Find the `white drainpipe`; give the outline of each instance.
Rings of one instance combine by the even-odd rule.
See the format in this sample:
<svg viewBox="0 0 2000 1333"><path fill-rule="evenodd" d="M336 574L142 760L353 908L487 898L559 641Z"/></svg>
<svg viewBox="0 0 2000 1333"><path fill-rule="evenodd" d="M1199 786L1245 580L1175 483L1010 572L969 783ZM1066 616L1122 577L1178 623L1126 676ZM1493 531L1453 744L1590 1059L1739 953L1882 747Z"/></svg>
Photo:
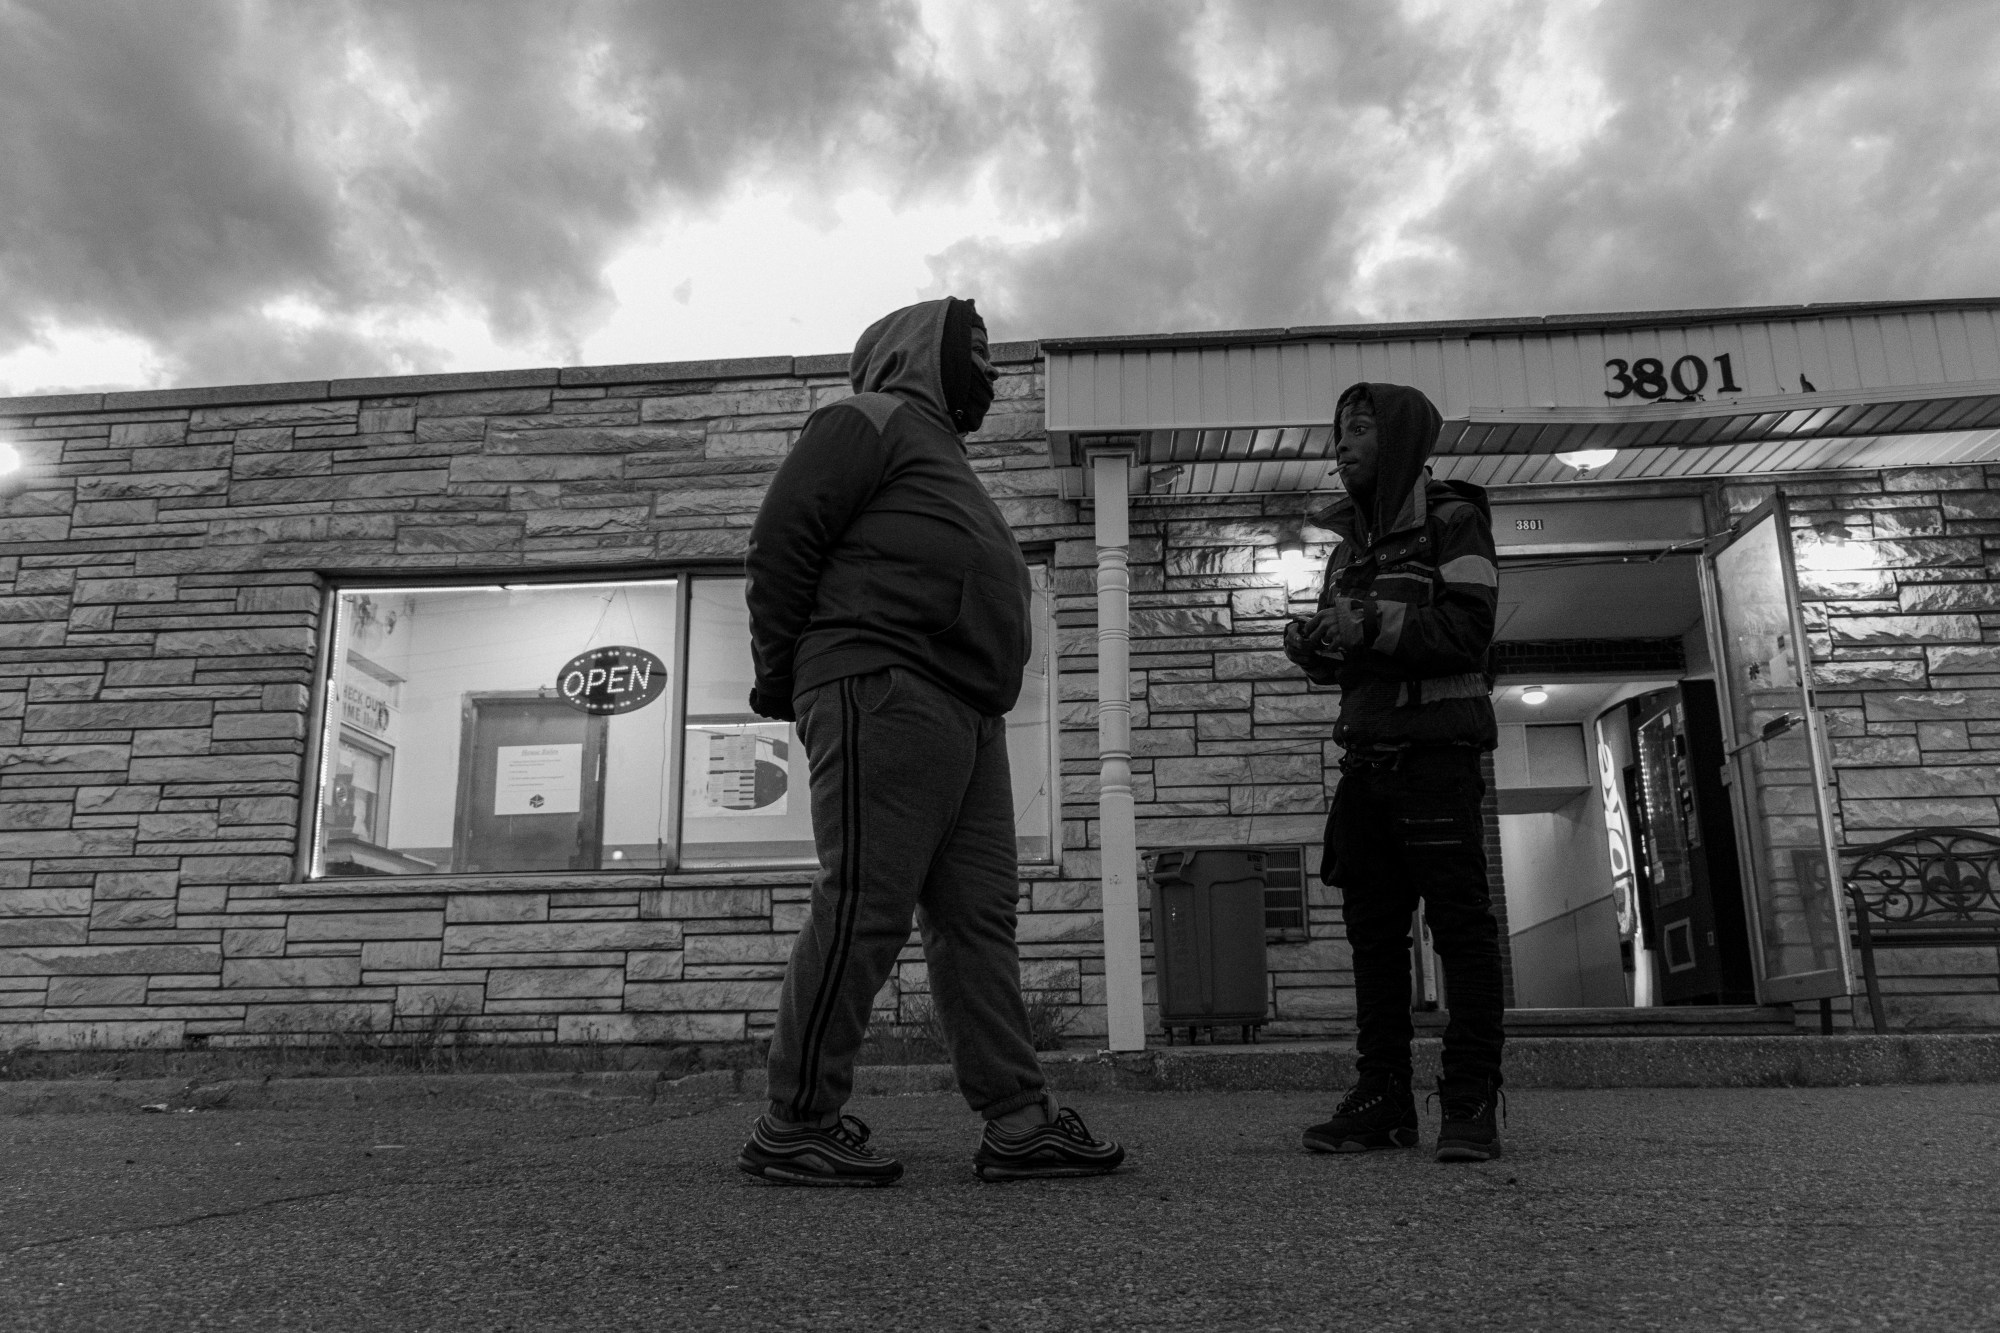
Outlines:
<svg viewBox="0 0 2000 1333"><path fill-rule="evenodd" d="M1138 864L1131 763L1128 474L1134 457L1130 448L1093 449L1097 582L1099 722L1101 888L1109 1050L1142 1051L1146 1048L1139 920Z"/></svg>

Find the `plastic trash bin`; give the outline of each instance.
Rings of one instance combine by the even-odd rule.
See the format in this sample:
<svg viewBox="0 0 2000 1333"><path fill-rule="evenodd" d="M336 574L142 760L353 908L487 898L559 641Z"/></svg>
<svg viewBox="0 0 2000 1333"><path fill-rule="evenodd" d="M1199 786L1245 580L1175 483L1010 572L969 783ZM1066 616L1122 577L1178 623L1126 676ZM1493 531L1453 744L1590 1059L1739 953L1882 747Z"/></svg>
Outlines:
<svg viewBox="0 0 2000 1333"><path fill-rule="evenodd" d="M1187 1027L1191 1044L1198 1029L1222 1026L1240 1026L1247 1042L1269 1018L1266 943L1266 889L1269 855L1265 848L1179 848L1156 853L1151 874L1152 929L1159 1017L1171 1045L1176 1027Z"/></svg>

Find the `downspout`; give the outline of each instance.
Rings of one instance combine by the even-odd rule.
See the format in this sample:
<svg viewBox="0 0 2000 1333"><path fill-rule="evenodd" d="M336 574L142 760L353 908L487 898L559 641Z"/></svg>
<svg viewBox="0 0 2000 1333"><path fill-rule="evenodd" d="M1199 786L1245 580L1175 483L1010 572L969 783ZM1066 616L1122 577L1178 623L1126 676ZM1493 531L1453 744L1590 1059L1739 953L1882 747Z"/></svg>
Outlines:
<svg viewBox="0 0 2000 1333"><path fill-rule="evenodd" d="M1146 1047L1139 920L1138 865L1131 759L1129 572L1129 473L1134 455L1130 446L1091 449L1095 504L1099 758L1099 833L1101 864L1101 905L1105 965L1108 1042L1111 1051L1143 1051Z"/></svg>

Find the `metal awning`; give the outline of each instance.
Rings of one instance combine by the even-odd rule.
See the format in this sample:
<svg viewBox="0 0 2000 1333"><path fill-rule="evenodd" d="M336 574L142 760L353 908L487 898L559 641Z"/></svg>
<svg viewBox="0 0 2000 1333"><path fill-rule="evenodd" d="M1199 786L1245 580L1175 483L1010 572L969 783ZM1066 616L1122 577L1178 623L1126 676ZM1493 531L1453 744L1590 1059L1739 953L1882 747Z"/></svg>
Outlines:
<svg viewBox="0 0 2000 1333"><path fill-rule="evenodd" d="M1589 480L1702 477L2000 461L2000 301L1659 314L1530 321L1248 333L1048 342L1049 442L1068 495L1090 493L1081 458L1090 444L1117 439L1134 447L1133 492L1164 495L1323 490L1330 486L1333 402L1344 385L1363 379L1413 383L1432 397L1446 417L1433 468L1442 476L1506 485L1573 482L1580 474L1557 454L1613 449L1613 460L1589 471ZM1650 356L1656 390L1667 376L1690 393L1654 403L1617 390L1616 368L1632 369Z"/></svg>
<svg viewBox="0 0 2000 1333"><path fill-rule="evenodd" d="M1520 429L1501 422L1447 422L1431 464L1435 476L1486 485L1527 485L1595 481L1709 477L2000 462L2000 429L1857 436L1765 436L1722 443L1631 444L1609 431ZM1331 459L1331 426L1261 430L1135 433L1138 466L1132 472L1135 494L1182 495L1316 491L1338 487ZM1615 449L1613 459L1582 474L1559 456L1564 452ZM1073 498L1090 494L1086 469L1065 466L1065 492ZM1116 435L1076 440L1079 446Z"/></svg>

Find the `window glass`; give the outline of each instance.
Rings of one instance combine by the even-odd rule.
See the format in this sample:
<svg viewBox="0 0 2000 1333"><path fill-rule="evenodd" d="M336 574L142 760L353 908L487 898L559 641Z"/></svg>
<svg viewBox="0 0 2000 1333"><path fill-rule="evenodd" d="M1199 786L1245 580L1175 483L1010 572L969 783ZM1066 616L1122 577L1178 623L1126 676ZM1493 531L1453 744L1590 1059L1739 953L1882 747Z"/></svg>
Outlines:
<svg viewBox="0 0 2000 1333"><path fill-rule="evenodd" d="M313 873L329 876L784 866L814 861L806 755L791 724L758 717L747 707L752 675L743 577L694 577L686 590L687 677L679 679L677 579L569 585L348 590L337 595ZM1051 718L1053 707L1053 605L1047 567L1033 566L1032 652L1020 700L1006 728L1021 860L1051 861L1057 848Z"/></svg>
<svg viewBox="0 0 2000 1333"><path fill-rule="evenodd" d="M805 756L792 724L759 717L747 705L753 678L744 578L697 578L691 585L685 752L682 791L682 864L690 868L805 863L815 860Z"/></svg>
<svg viewBox="0 0 2000 1333"><path fill-rule="evenodd" d="M1007 737L1013 790L1019 860L1026 862L1053 861L1055 842L1053 834L1055 771L1051 717L1054 703L1055 675L1053 665L1053 598L1047 565L1030 565L1032 592L1031 623L1032 645L1019 700L1007 718Z"/></svg>
<svg viewBox="0 0 2000 1333"><path fill-rule="evenodd" d="M338 596L315 870L326 875L406 874L657 868L671 863L666 796L671 773L677 585L674 579L581 585L352 590Z"/></svg>
<svg viewBox="0 0 2000 1333"><path fill-rule="evenodd" d="M698 579L691 587L686 760L683 788L683 865L691 868L813 861L807 758L791 724L762 719L748 710L752 668L743 578ZM1033 565L1032 651L1019 702L1006 721L1020 858L1025 861L1051 860L1054 768L1049 722L1052 704L1052 599L1046 565Z"/></svg>

